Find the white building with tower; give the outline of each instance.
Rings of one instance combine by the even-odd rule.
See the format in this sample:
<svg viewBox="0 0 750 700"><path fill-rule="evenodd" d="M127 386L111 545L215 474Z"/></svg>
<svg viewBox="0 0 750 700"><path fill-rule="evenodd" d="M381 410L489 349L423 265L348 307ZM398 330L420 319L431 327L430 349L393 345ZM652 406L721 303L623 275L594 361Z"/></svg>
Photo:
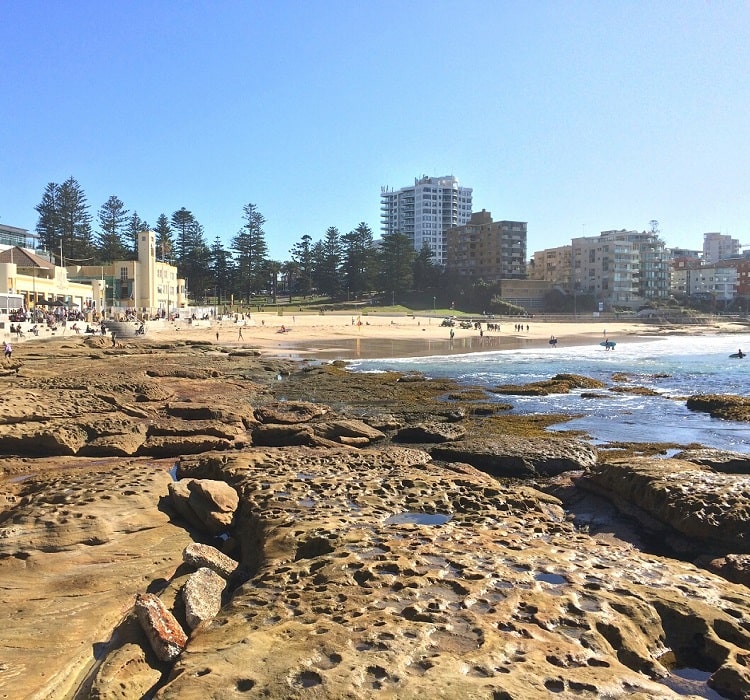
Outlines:
<svg viewBox="0 0 750 700"><path fill-rule="evenodd" d="M406 235L411 239L415 250L420 251L425 245L433 251L433 262L444 267L447 261L447 244L446 231L452 227L465 225L469 221L472 211L472 189L460 186L457 177L449 175L441 177L429 177L415 178L414 185L396 190L386 187L381 187L381 230L384 235L399 233Z"/></svg>

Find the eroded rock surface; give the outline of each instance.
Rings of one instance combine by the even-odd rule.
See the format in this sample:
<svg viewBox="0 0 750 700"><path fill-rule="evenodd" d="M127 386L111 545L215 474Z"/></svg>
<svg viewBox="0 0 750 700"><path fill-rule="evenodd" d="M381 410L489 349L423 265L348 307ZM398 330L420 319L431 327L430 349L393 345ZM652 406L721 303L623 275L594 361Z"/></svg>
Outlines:
<svg viewBox="0 0 750 700"><path fill-rule="evenodd" d="M462 698L629 697L677 697L659 678L668 679L668 658L711 669L722 692L737 698L750 691L750 678L745 663L750 645L750 593L690 564L650 556L575 531L555 499L523 486L502 484L467 466L456 472L429 465L408 468L378 450L345 451L299 448L268 449L230 455L182 459L179 473L195 478L226 478L241 494L239 535L244 551L255 551L254 573L213 620L196 631L158 697L163 699L217 697L243 690L244 697L310 697L347 698L439 696Z"/></svg>

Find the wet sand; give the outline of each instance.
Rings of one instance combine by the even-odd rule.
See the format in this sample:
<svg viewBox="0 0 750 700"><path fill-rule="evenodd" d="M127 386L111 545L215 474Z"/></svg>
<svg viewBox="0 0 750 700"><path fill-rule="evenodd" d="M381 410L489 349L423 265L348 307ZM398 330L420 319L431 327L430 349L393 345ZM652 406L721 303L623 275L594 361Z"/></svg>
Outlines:
<svg viewBox="0 0 750 700"><path fill-rule="evenodd" d="M454 339L450 338L450 328L441 325L443 316L373 314L358 316L337 313L281 315L269 312L252 314L238 320L202 321L149 322L144 340L162 342L185 340L212 343L223 348L253 348L268 356L302 359L365 359L459 354L523 348L556 350L549 343L550 337L558 338L557 348L601 343L605 338L621 343L668 335L699 335L721 333L749 334L750 326L734 322L718 321L710 325L663 325L631 319L627 321L591 318L568 322L536 318L525 320L519 331L514 319L496 319L489 322L499 325L499 329L488 330L486 320L481 329L453 327ZM68 342L86 337L66 330L47 340ZM42 342L42 338L27 337L22 342ZM139 342L138 338L123 339L119 342ZM22 356L24 348L18 348L18 355ZM740 347L744 339L737 339Z"/></svg>

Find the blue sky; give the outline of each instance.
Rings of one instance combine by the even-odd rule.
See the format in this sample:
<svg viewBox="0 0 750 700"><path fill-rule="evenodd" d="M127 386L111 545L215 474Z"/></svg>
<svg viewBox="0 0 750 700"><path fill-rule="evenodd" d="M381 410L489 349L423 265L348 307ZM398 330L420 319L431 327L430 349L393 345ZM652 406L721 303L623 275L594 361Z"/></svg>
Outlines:
<svg viewBox="0 0 750 700"><path fill-rule="evenodd" d="M722 231L750 246L750 3L661 0L657 2L441 0L211 2L0 0L0 222L33 230L45 184L75 177L86 193L95 221L98 208L114 193L149 223L184 206L203 224L209 243L217 237L228 243L242 225L242 206L253 202L267 219L265 229L272 258L286 260L292 245L306 233L318 241L330 225L347 232L364 220L378 235L380 186L403 187L423 175L454 175L474 192L474 210L488 209L495 218L528 221L528 253L613 228L644 230L656 218L667 244L700 248L704 231Z"/></svg>

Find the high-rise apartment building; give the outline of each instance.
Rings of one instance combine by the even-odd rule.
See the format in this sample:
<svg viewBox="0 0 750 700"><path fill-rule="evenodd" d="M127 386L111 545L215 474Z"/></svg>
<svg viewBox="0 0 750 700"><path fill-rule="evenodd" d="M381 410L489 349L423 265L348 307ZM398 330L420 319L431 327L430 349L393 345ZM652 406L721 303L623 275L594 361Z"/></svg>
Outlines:
<svg viewBox="0 0 750 700"><path fill-rule="evenodd" d="M527 222L503 221L494 222L490 212L483 210L471 215L468 223L451 228L446 232L447 250L446 260L448 268L463 276L487 282L494 282L504 279L524 279L526 275Z"/></svg>
<svg viewBox="0 0 750 700"><path fill-rule="evenodd" d="M381 187L381 230L383 234L401 233L411 238L415 250L420 251L426 244L433 252L433 261L439 265L445 265L447 261L447 249L446 232L449 228L466 224L469 220L472 210L472 189L460 186L455 176L433 177L415 178L414 185L397 190Z"/></svg>
<svg viewBox="0 0 750 700"><path fill-rule="evenodd" d="M670 292L670 266L663 242L656 233L619 230L603 231L598 237L582 237L572 239L572 260L571 281L574 289L595 295L599 299L615 305L631 305L650 301L667 299Z"/></svg>
<svg viewBox="0 0 750 700"><path fill-rule="evenodd" d="M729 235L716 232L704 233L703 256L705 262L710 263L725 259L735 255L739 255L741 246L738 239L734 239Z"/></svg>

